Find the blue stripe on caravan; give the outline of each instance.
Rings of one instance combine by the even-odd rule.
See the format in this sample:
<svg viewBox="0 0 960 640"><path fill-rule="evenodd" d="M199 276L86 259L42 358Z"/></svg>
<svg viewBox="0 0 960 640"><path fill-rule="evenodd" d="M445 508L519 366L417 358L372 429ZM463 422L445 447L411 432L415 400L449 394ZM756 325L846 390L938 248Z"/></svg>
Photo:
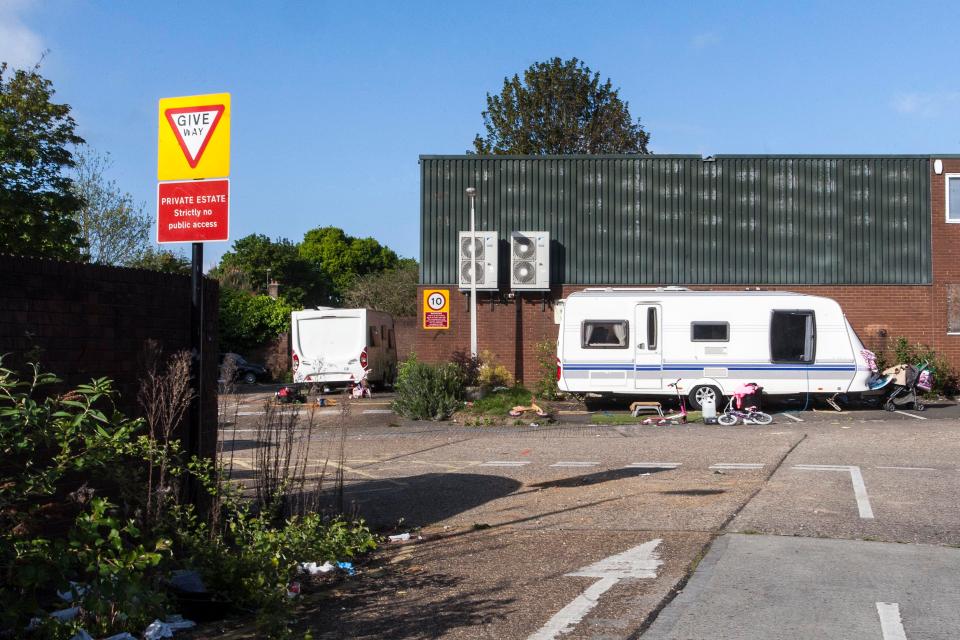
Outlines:
<svg viewBox="0 0 960 640"><path fill-rule="evenodd" d="M708 368L721 368L730 371L840 371L846 372L857 371L856 365L782 365L760 364L729 364L719 363L644 365L604 363L589 364L579 363L560 363L563 369L572 371L593 370L659 371L701 371Z"/></svg>

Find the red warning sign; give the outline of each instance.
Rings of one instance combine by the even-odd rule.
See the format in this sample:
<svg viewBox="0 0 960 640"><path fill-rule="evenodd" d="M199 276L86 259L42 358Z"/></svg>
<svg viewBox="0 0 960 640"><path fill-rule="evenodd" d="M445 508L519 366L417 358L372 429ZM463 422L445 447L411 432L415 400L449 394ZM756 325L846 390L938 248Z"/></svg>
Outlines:
<svg viewBox="0 0 960 640"><path fill-rule="evenodd" d="M164 182L158 184L158 198L157 243L223 241L229 240L229 179L216 180Z"/></svg>
<svg viewBox="0 0 960 640"><path fill-rule="evenodd" d="M166 109L164 113L186 159L191 168L196 168L224 113L225 106L221 104L173 108Z"/></svg>

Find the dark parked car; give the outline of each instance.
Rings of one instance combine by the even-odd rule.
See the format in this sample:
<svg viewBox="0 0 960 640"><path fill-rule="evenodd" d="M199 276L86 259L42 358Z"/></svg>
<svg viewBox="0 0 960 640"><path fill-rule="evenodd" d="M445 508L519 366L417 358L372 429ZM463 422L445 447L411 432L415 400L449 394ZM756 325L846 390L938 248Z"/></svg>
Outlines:
<svg viewBox="0 0 960 640"><path fill-rule="evenodd" d="M220 379L222 380L224 376L224 364L227 358L231 358L235 364L235 372L233 376L233 381L241 381L248 384L253 384L261 380L267 380L269 377L269 372L264 366L246 361L243 357L238 354L232 353L220 354Z"/></svg>

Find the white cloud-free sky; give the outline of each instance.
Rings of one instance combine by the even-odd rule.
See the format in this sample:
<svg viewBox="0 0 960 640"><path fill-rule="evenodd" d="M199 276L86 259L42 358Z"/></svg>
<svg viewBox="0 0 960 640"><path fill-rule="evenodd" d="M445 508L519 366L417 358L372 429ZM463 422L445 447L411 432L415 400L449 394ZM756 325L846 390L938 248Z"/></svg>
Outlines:
<svg viewBox="0 0 960 640"><path fill-rule="evenodd" d="M652 135L651 149L658 153L954 153L960 151L960 79L954 71L953 48L960 19L960 4L909 2L704 2L670 3L489 0L478 5L455 2L284 2L222 1L161 3L78 0L0 0L0 60L31 67L47 49L41 71L54 82L58 99L71 104L82 135L95 149L112 154L116 181L152 209L156 195L157 100L162 97L226 91L232 93L232 237L256 232L298 240L307 229L322 225L339 225L353 235L372 236L407 256L419 255L419 154L463 153L481 129L486 92L498 91L504 78L551 56L578 57L613 82ZM214 261L229 245L210 244L206 256Z"/></svg>

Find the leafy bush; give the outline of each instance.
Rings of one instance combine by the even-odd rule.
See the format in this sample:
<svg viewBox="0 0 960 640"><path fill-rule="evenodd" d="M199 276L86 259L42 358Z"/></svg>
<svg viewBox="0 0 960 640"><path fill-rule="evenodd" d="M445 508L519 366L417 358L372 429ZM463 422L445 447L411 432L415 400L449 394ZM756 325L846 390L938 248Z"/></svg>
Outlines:
<svg viewBox="0 0 960 640"><path fill-rule="evenodd" d="M537 366L537 377L535 381L533 391L535 396L547 400L555 400L559 395L556 376L557 364L557 348L556 341L547 339L536 344Z"/></svg>
<svg viewBox="0 0 960 640"><path fill-rule="evenodd" d="M244 353L269 341L286 331L290 324L290 315L294 308L282 298L274 299L266 295L255 295L235 289L225 287L220 290L219 332L221 351L225 352L230 351Z"/></svg>
<svg viewBox="0 0 960 640"><path fill-rule="evenodd" d="M399 366L397 382L395 388L396 397L393 403L393 408L398 414L411 419L424 420L442 420L447 418L462 406L462 399L464 391L464 381L459 368L451 363L434 366L419 362L414 358L410 358Z"/></svg>
<svg viewBox="0 0 960 640"><path fill-rule="evenodd" d="M180 554L189 559L191 567L200 571L208 588L225 596L236 606L257 611L257 626L260 633L273 637L284 637L288 631L289 612L288 585L299 576L299 563L334 561L351 558L376 548L375 538L363 522L348 522L342 519L329 519L317 514L295 517L274 525L270 514L256 514L244 503L237 501L225 510L222 529L212 530L189 506L179 511L180 524L175 543Z"/></svg>
<svg viewBox="0 0 960 640"><path fill-rule="evenodd" d="M513 385L513 378L509 371L506 367L495 362L493 354L487 350L480 353L480 359L482 363L480 367L478 380L480 385L485 388L490 389L498 387L509 387Z"/></svg>
<svg viewBox="0 0 960 640"><path fill-rule="evenodd" d="M910 343L905 337L897 337L891 350L894 361L885 366L891 366L898 363L917 364L927 361L930 365L930 370L933 377L933 392L942 395L949 395L955 393L958 388L958 379L957 374L944 357L928 346L918 343ZM884 359L889 361L889 355Z"/></svg>
<svg viewBox="0 0 960 640"><path fill-rule="evenodd" d="M479 356L473 356L462 349L452 352L450 362L458 368L465 386L471 387L479 385L479 378L482 361Z"/></svg>
<svg viewBox="0 0 960 640"><path fill-rule="evenodd" d="M163 583L173 568L200 569L209 587L223 600L259 611L262 636L286 636L288 616L286 586L296 575L298 562L348 559L375 547L375 539L362 521L354 522L313 514L285 519L272 513L257 513L235 488L221 481L222 475L211 460L184 460L178 442L157 437L156 428L144 433L144 421L129 419L113 408L113 386L108 379L95 380L62 396L37 397L57 378L35 370L26 381L0 365L0 602L0 637L17 637L34 616L40 620L31 637L67 640L80 628L98 637L125 631L140 633L153 618L163 616L167 603ZM209 495L214 506L201 517L193 506L178 503L179 489L172 479L192 476ZM46 614L69 604L81 607L75 620L61 623ZM171 480L155 487L147 480L160 478L160 464ZM147 509L150 500L164 499L164 509ZM67 592L67 603L57 598L56 591Z"/></svg>
<svg viewBox="0 0 960 640"><path fill-rule="evenodd" d="M134 520L117 518L115 506L102 494L127 498L144 479L134 455L134 433L143 426L141 420L131 420L114 410L112 382L98 378L63 395L36 398L59 379L34 369L29 379L22 381L14 371L0 367L0 538L0 598L6 604L0 617L0 629L19 629L50 604L53 592L65 589L72 579L88 587L73 598L83 606L81 617L76 622L92 633L105 634L143 623L163 605L155 590L156 568L170 545L155 536L146 544ZM52 638L65 631L47 622L39 632ZM140 505L127 503L128 511Z"/></svg>

